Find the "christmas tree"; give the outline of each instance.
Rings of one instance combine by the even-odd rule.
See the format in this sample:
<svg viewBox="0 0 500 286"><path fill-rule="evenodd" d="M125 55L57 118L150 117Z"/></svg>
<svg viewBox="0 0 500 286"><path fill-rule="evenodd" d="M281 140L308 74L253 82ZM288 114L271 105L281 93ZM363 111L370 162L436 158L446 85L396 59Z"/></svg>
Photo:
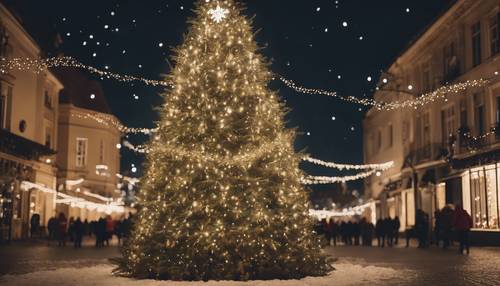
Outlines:
<svg viewBox="0 0 500 286"><path fill-rule="evenodd" d="M258 51L250 21L242 13L243 7L233 0L199 0L196 5L196 18L192 21L184 42L175 52L175 67L168 79L174 86L164 94L165 103L160 109L161 119L149 145L145 175L141 183L140 207L132 234L122 251L123 257L116 260L118 266L115 273L131 277L170 280L216 280L287 279L324 275L332 269L328 260L321 252L321 242L312 230L312 221L309 216L309 193L301 184L302 173L299 168L300 155L294 152L295 131L285 129L284 122L285 108L276 93L268 88L272 75L268 70L268 64Z"/></svg>

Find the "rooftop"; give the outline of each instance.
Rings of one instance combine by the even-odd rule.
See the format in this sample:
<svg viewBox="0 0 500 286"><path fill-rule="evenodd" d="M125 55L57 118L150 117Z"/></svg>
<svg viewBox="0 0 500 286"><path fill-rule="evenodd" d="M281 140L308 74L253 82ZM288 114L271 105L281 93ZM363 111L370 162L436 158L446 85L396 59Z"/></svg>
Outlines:
<svg viewBox="0 0 500 286"><path fill-rule="evenodd" d="M60 79L65 88L61 91L59 100L60 104L71 104L77 107L107 114L112 114L111 110L107 102L101 85L98 81L92 80L90 78L80 71L72 68L58 68L53 70L53 73Z"/></svg>

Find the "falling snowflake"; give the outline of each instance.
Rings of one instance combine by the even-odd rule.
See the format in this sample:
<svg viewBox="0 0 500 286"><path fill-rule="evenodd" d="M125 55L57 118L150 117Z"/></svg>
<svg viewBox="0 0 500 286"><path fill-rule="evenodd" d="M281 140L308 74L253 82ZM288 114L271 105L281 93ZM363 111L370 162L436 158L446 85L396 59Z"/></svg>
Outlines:
<svg viewBox="0 0 500 286"><path fill-rule="evenodd" d="M219 6L217 6L217 8L209 10L209 14L211 15L212 20L213 20L218 23L220 23L226 16L229 12L227 9L222 8Z"/></svg>

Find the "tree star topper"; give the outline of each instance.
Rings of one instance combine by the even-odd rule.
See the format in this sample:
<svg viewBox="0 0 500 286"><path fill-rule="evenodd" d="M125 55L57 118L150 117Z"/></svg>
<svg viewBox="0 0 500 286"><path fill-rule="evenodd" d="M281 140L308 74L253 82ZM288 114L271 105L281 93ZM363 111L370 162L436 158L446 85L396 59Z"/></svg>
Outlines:
<svg viewBox="0 0 500 286"><path fill-rule="evenodd" d="M227 14L230 12L226 9L222 8L219 6L217 6L217 8L209 10L209 14L211 15L212 20L216 21L214 22L220 23L225 17L226 19L226 14Z"/></svg>

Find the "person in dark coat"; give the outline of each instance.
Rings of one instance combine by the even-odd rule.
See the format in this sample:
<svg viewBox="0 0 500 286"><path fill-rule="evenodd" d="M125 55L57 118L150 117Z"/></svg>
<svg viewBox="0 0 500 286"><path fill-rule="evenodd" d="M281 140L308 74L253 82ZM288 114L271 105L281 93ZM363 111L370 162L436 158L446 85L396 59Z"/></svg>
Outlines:
<svg viewBox="0 0 500 286"><path fill-rule="evenodd" d="M352 226L353 230L352 229L353 241L354 245L359 246L360 244L360 240L361 232L360 223L358 222L354 222Z"/></svg>
<svg viewBox="0 0 500 286"><path fill-rule="evenodd" d="M417 235L418 241L418 247L420 248L424 248L428 246L427 240L428 236L429 225L428 220L429 219L427 214L422 210L418 209L416 213L416 219L415 230Z"/></svg>
<svg viewBox="0 0 500 286"><path fill-rule="evenodd" d="M56 239L57 233L57 229L58 221L56 217L51 217L48 222L49 243L49 246L51 241Z"/></svg>
<svg viewBox="0 0 500 286"><path fill-rule="evenodd" d="M333 246L337 246L337 239L339 235L339 224L335 221L332 219L330 220L331 224L330 229L331 230L331 234L333 242Z"/></svg>
<svg viewBox="0 0 500 286"><path fill-rule="evenodd" d="M461 255L465 249L468 255L470 252L469 236L470 230L473 226L473 222L471 216L467 212L467 211L463 209L461 205L457 205L454 212L453 221L453 226L456 231L460 245L459 250Z"/></svg>
<svg viewBox="0 0 500 286"><path fill-rule="evenodd" d="M107 236L106 227L106 219L101 217L98 221L97 223L96 242L97 247L103 247L106 240L109 244L109 240Z"/></svg>
<svg viewBox="0 0 500 286"><path fill-rule="evenodd" d="M59 215L57 222L57 232L58 242L58 246L65 246L66 244L66 240L68 224L67 220L64 214L64 213L61 212Z"/></svg>
<svg viewBox="0 0 500 286"><path fill-rule="evenodd" d="M347 245L347 232L346 227L347 229L347 223L346 225L345 221L342 221L340 225L339 230L342 242L345 244L343 245Z"/></svg>
<svg viewBox="0 0 500 286"><path fill-rule="evenodd" d="M329 245L330 247L331 239L331 234L329 222L327 219L323 219L322 222L322 232L325 238L328 247Z"/></svg>
<svg viewBox="0 0 500 286"><path fill-rule="evenodd" d="M442 211L440 210L436 210L434 214L434 236L436 245L438 248L443 237L442 236Z"/></svg>
<svg viewBox="0 0 500 286"><path fill-rule="evenodd" d="M74 242L75 235L74 228L74 217L70 217L68 227L68 234L69 240L70 242Z"/></svg>
<svg viewBox="0 0 500 286"><path fill-rule="evenodd" d="M81 248L82 246L82 241L84 233L84 226L80 218L78 217L74 223L73 227L74 235L74 247L77 248Z"/></svg>
<svg viewBox="0 0 500 286"><path fill-rule="evenodd" d="M91 236L92 233L91 232L90 225L87 219L85 219L83 223L84 235L84 236L86 235Z"/></svg>
<svg viewBox="0 0 500 286"><path fill-rule="evenodd" d="M377 238L378 247L382 247L382 249L385 245L385 241L384 226L384 222L382 219L378 219L376 223L375 230L375 231Z"/></svg>
<svg viewBox="0 0 500 286"><path fill-rule="evenodd" d="M441 223L441 238L443 242L443 249L449 248L452 237L453 220L454 212L450 206L445 206L441 211L440 217Z"/></svg>
<svg viewBox="0 0 500 286"><path fill-rule="evenodd" d="M394 231L393 220L389 217L383 220L383 226L384 232L386 239L386 243L388 247L392 247L393 245L394 235Z"/></svg>
<svg viewBox="0 0 500 286"><path fill-rule="evenodd" d="M394 239L394 244L397 245L398 245L399 237L399 230L401 226L400 220L398 216L397 215L393 221L393 225Z"/></svg>
<svg viewBox="0 0 500 286"><path fill-rule="evenodd" d="M352 221L349 221L346 225L346 231L347 241L347 245L353 245L353 229L354 227Z"/></svg>
<svg viewBox="0 0 500 286"><path fill-rule="evenodd" d="M40 235L40 215L36 213L34 213L31 218L30 223L30 230L31 238L33 238L36 234Z"/></svg>

